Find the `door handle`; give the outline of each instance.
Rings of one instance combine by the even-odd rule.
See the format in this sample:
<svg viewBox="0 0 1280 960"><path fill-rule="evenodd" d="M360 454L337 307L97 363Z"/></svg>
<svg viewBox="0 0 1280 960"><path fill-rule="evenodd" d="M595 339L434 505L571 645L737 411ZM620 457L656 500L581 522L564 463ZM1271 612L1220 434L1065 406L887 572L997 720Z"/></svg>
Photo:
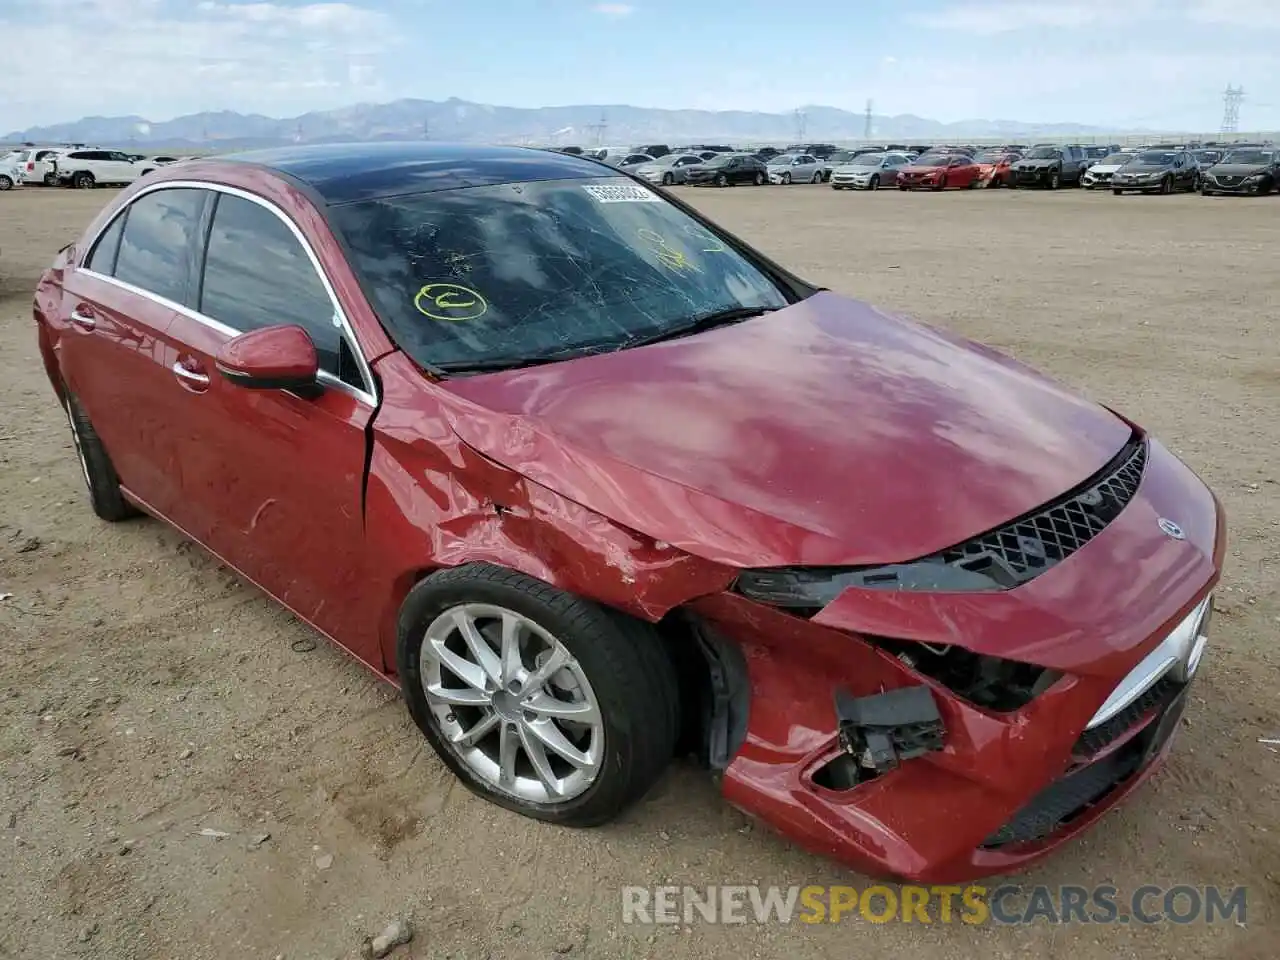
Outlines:
<svg viewBox="0 0 1280 960"><path fill-rule="evenodd" d="M92 330L96 328L96 320L92 313L91 309L83 305L78 305L70 314L71 321L83 329L88 330Z"/></svg>
<svg viewBox="0 0 1280 960"><path fill-rule="evenodd" d="M175 362L171 369L174 374L178 379L186 384L196 388L203 388L208 386L210 382L210 377L202 371L190 369L181 362Z"/></svg>

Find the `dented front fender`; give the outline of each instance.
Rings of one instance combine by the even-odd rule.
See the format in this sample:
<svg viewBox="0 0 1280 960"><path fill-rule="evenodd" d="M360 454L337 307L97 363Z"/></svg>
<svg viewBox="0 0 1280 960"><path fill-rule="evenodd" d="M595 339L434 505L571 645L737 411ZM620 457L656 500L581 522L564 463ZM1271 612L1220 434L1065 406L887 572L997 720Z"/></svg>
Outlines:
<svg viewBox="0 0 1280 960"><path fill-rule="evenodd" d="M515 570L562 589L653 622L678 605L728 587L737 569L701 559L627 528L487 458L463 442L450 427L440 396L402 354L392 354L377 363L383 389L383 404L374 422L365 511L371 589L384 591L373 606L381 611L379 633L385 671L395 672L395 624L401 602L415 582L432 570L484 561Z"/></svg>

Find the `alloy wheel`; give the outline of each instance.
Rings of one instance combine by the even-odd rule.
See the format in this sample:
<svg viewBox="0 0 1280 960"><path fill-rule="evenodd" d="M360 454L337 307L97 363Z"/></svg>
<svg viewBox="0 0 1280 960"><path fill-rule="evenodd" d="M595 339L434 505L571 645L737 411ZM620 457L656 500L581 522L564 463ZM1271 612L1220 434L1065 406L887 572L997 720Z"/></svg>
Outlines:
<svg viewBox="0 0 1280 960"><path fill-rule="evenodd" d="M421 646L421 681L426 700L447 746L475 775L496 790L530 803L552 805L564 803L586 793L599 773L604 751L604 724L598 700L580 664L557 638L523 614L491 604L467 603L448 608L427 627Z"/></svg>

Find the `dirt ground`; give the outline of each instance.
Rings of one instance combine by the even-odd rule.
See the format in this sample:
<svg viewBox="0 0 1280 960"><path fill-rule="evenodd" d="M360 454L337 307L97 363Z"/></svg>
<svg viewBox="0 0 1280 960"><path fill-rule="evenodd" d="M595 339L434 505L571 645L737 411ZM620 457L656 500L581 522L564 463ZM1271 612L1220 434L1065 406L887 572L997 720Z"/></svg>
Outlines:
<svg viewBox="0 0 1280 960"><path fill-rule="evenodd" d="M677 763L655 793L617 824L593 831L564 831L507 814L454 786L391 691L274 604L154 520L107 526L91 515L66 428L38 360L29 305L34 281L59 246L73 238L110 193L27 189L0 195L0 594L0 698L0 957L349 959L391 917L411 916L418 934L397 958L634 958L1069 957L1073 960L1275 956L1280 916L1280 753L1258 739L1280 736L1275 636L1280 630L1280 198L1120 197L1082 193L852 194L799 186L685 192L711 215L810 279L981 339L1040 367L1149 426L1214 486L1229 513L1231 545L1208 654L1187 720L1167 768L1088 836L1022 878L1023 883L1247 886L1247 924L1011 928L886 924L636 927L620 922L623 884L864 884L867 880L793 848L728 807L700 771Z"/></svg>

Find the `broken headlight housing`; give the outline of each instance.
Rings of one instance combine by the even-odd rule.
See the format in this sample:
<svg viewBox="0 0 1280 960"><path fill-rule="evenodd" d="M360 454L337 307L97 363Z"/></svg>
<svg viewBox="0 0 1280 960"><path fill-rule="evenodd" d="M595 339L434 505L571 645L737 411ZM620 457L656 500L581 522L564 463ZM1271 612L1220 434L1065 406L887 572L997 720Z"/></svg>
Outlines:
<svg viewBox="0 0 1280 960"><path fill-rule="evenodd" d="M996 712L1012 712L1025 706L1060 678L1061 674L1040 666L977 653L956 645L938 645L871 636L863 636L867 642L891 654L910 669L937 681L963 699L977 706Z"/></svg>

